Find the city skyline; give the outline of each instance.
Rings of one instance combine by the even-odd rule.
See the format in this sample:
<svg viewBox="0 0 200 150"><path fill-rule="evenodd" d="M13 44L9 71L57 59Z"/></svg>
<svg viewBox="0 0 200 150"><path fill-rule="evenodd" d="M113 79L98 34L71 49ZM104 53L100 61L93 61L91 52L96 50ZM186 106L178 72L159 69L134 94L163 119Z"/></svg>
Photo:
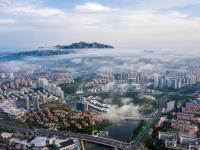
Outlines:
<svg viewBox="0 0 200 150"><path fill-rule="evenodd" d="M110 44L116 47L127 47L145 49L145 48L154 49L169 49L198 50L200 47L199 42L200 36L200 32L199 28L200 24L200 19L199 12L200 2L188 0L181 1L177 0L174 1L170 0L163 2L156 0L145 1L133 0L135 1L126 0L122 2L118 0L104 1L95 0L91 1L83 0L85 1L66 1L62 0L58 2L51 0L33 0L29 1L25 0L19 0L15 1L11 0L1 0L0 3L1 12L0 19L0 52L31 50L41 46L47 47L59 44L68 44L73 42L84 41L92 42L95 41Z"/></svg>
<svg viewBox="0 0 200 150"><path fill-rule="evenodd" d="M115 149L132 150L156 150L169 149L200 150L200 24L200 1L193 0L90 0L0 0L0 149L33 150L37 149L54 150L111 150Z"/></svg>

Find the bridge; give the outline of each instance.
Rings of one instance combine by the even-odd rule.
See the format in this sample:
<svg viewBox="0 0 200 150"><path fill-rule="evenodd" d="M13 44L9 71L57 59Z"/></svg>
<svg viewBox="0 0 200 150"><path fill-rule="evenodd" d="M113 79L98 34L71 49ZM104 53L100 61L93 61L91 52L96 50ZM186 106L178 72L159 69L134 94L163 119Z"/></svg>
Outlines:
<svg viewBox="0 0 200 150"><path fill-rule="evenodd" d="M140 121L145 120L146 121L154 119L150 117L122 117L122 120L131 120Z"/></svg>
<svg viewBox="0 0 200 150"><path fill-rule="evenodd" d="M131 144L116 140L108 138L102 137L95 137L91 135L86 134L74 133L75 132L59 131L51 130L37 129L33 130L35 129L22 128L14 127L13 125L9 125L4 123L0 123L0 128L13 130L17 132L28 133L32 133L40 135L51 136L55 136L67 138L65 137L74 138L75 138L83 140L90 142L99 144L104 145L115 148L117 148L125 150L131 150L133 149L133 145Z"/></svg>
<svg viewBox="0 0 200 150"><path fill-rule="evenodd" d="M150 118L143 117L139 118L129 117L131 118L124 118L127 119L135 119L142 120L151 119L150 123L146 129L133 141L131 143L127 143L120 141L108 138L102 137L95 137L91 135L64 131L47 130L43 129L36 129L20 128L16 127L12 124L0 122L0 128L13 130L17 132L28 133L32 133L40 135L51 136L55 135L57 136L66 138L67 137L71 138L75 138L99 144L104 145L115 148L117 148L125 150L135 150L141 142L144 137L154 125L160 118L162 114L162 109L163 109L167 99L165 95L160 101L159 104L158 108L154 115Z"/></svg>

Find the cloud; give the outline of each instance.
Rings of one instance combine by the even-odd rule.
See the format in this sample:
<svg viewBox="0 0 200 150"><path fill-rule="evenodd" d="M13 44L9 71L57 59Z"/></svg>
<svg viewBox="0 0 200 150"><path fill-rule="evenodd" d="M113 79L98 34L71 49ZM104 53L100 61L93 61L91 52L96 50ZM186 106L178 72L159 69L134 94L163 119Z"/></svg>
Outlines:
<svg viewBox="0 0 200 150"><path fill-rule="evenodd" d="M178 11L171 11L169 14L175 17L181 18L185 18L190 16L189 15L185 13L182 13Z"/></svg>
<svg viewBox="0 0 200 150"><path fill-rule="evenodd" d="M88 3L85 3L81 5L77 5L75 6L75 10L79 11L88 12L106 12L111 11L111 8L106 6L100 5L102 4L94 3L86 2Z"/></svg>
<svg viewBox="0 0 200 150"><path fill-rule="evenodd" d="M58 15L64 13L61 10L53 8L35 8L31 6L24 6L26 7L22 6L24 7L16 7L9 11L12 13L16 15L25 15L29 16L44 17L48 17Z"/></svg>
<svg viewBox="0 0 200 150"><path fill-rule="evenodd" d="M17 22L13 19L1 19L0 17L0 26L1 24L6 25L11 24L15 24Z"/></svg>
<svg viewBox="0 0 200 150"><path fill-rule="evenodd" d="M123 105L127 105L131 103L133 100L132 98L123 98L121 101L121 102Z"/></svg>
<svg viewBox="0 0 200 150"><path fill-rule="evenodd" d="M158 64L153 64L143 63L139 63L138 66L138 71L141 72L153 73L156 72L162 72L164 69L162 65Z"/></svg>
<svg viewBox="0 0 200 150"><path fill-rule="evenodd" d="M130 104L126 104L122 106L114 105L111 106L110 110L106 115L105 113L104 117L112 121L116 122L121 120L122 119L124 118L122 117L136 117L140 116L139 110L139 106L134 105L133 103L128 103Z"/></svg>
<svg viewBox="0 0 200 150"><path fill-rule="evenodd" d="M200 48L199 44L200 34L199 25L200 27L200 21L199 17L190 15L177 9L163 10L144 8L137 7L137 9L133 9L130 1L130 7L125 8L115 5L115 9L96 3L85 3L78 5L76 5L74 9L62 9L46 5L42 5L37 3L24 3L20 0L22 2L16 1L12 1L12 4L2 4L2 8L0 10L0 17L4 18L5 16L16 21L18 23L11 26L6 26L6 24L2 24L0 28L0 33L1 49L5 48L10 49L22 48L25 49L35 48L39 46L44 46L69 43L77 41L96 41L110 44L116 47L128 47L146 49L144 48L155 49L182 49L186 50L189 49L196 50ZM152 0L151 4L161 2Z"/></svg>
<svg viewBox="0 0 200 150"><path fill-rule="evenodd" d="M1 10L3 8L8 8L10 6L11 2L10 0L0 0L0 6Z"/></svg>
<svg viewBox="0 0 200 150"><path fill-rule="evenodd" d="M10 0L6 1L2 0L0 2L0 8L1 8L0 12L7 13L16 16L26 16L43 17L48 17L58 15L64 14L65 13L61 10L56 8L42 7L37 6L33 4L29 3L26 2L21 0L19 1L12 1Z"/></svg>
<svg viewBox="0 0 200 150"><path fill-rule="evenodd" d="M18 72L22 71L31 70L33 71L35 68L35 66L33 65L28 64L22 61L9 61L5 62L1 62L0 65L0 71L5 72Z"/></svg>
<svg viewBox="0 0 200 150"><path fill-rule="evenodd" d="M76 59L71 59L71 62L75 64L79 64L82 63L82 59L78 58L74 58Z"/></svg>
<svg viewBox="0 0 200 150"><path fill-rule="evenodd" d="M196 0L169 0L165 1L157 0L144 0L140 2L137 6L139 8L148 9L150 9L148 8L157 10L160 9L171 9L185 7L187 6L198 5L200 4L200 2Z"/></svg>

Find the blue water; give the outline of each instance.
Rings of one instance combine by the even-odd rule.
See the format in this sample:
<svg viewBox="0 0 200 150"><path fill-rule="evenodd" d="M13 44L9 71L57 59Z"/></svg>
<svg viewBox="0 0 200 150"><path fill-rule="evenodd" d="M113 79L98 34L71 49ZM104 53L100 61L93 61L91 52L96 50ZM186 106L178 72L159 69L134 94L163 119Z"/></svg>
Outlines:
<svg viewBox="0 0 200 150"><path fill-rule="evenodd" d="M114 124L110 127L107 129L105 130L109 132L109 137L111 137L111 138L123 141L126 141L130 136L131 138L132 133L137 127L139 125L140 121L129 121L126 120L122 121L118 123ZM88 150L113 150L113 148L108 147L96 144L90 143L86 142L88 143L85 143L85 149Z"/></svg>

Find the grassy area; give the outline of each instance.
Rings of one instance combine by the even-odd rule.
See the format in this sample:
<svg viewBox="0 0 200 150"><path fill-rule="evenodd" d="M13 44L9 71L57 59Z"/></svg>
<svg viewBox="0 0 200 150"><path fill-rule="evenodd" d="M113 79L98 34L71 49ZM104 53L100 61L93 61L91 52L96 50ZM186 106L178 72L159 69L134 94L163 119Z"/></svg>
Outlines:
<svg viewBox="0 0 200 150"><path fill-rule="evenodd" d="M185 102L192 97L189 96L183 96L179 97L177 101L176 100L177 104L181 104L181 105L185 103Z"/></svg>
<svg viewBox="0 0 200 150"><path fill-rule="evenodd" d="M179 105L183 105L187 100L193 98L191 96L183 95L177 94L179 93L174 93L173 95L167 96L169 97L169 101L171 101L175 100L175 106Z"/></svg>
<svg viewBox="0 0 200 150"><path fill-rule="evenodd" d="M153 110L154 112L156 108L154 107L150 104L145 104L141 106L139 110L140 113L145 114L149 114L153 112Z"/></svg>

